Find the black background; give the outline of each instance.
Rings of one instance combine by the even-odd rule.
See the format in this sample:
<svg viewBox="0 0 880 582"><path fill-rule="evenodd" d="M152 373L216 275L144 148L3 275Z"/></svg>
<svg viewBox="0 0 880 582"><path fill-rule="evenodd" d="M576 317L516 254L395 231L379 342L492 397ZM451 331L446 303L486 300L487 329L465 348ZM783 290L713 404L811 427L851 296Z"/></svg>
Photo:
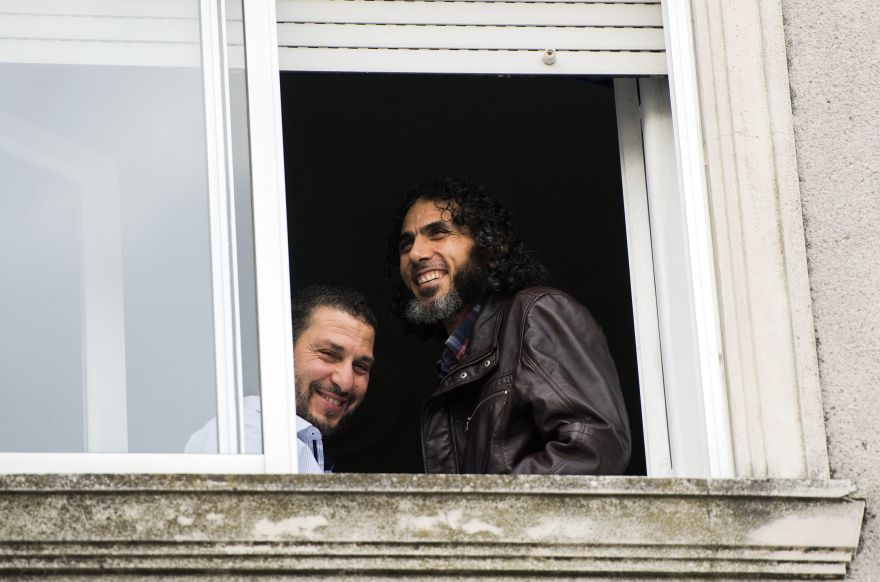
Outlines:
<svg viewBox="0 0 880 582"><path fill-rule="evenodd" d="M284 72L281 78L291 277L293 289L312 283L337 283L363 291L380 319L375 350L376 361L365 402L343 430L327 439L326 450L337 472L422 472L419 426L420 402L438 384L433 368L442 348L441 341L422 341L403 334L387 309L395 280L383 275L389 220L399 197L431 176L456 168L485 183L508 203L520 231L552 269L553 283L585 304L603 327L621 378L633 435L633 456L628 473L644 475L645 465L613 89L610 80L567 77L397 75Z"/></svg>

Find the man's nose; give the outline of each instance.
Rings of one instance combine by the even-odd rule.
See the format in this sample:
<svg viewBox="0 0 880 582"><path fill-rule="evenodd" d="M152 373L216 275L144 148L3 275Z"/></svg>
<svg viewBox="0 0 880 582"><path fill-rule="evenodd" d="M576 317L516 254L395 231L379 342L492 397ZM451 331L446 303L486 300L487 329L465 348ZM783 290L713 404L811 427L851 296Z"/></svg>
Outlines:
<svg viewBox="0 0 880 582"><path fill-rule="evenodd" d="M340 362L335 368L331 377L331 381L343 391L348 392L353 387L354 374L350 364L345 362Z"/></svg>
<svg viewBox="0 0 880 582"><path fill-rule="evenodd" d="M411 262L418 262L430 258L433 254L433 248L429 241L425 237L417 236L414 240L409 255Z"/></svg>

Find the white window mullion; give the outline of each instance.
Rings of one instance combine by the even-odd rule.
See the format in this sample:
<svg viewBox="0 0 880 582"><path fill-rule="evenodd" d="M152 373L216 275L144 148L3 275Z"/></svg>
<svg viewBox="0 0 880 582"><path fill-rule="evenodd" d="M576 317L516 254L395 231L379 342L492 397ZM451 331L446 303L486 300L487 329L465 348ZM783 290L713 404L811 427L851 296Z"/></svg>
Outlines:
<svg viewBox="0 0 880 582"><path fill-rule="evenodd" d="M667 477L673 474L670 448L655 284L654 261L652 254L652 233L649 209L637 81L630 78L617 78L614 83L623 193L636 345L647 473L651 477Z"/></svg>
<svg viewBox="0 0 880 582"><path fill-rule="evenodd" d="M297 471L292 332L287 234L287 217L285 191L276 16L274 0L248 0L244 5L245 46L250 138L257 293L261 399L265 471L272 473L288 473Z"/></svg>
<svg viewBox="0 0 880 582"><path fill-rule="evenodd" d="M234 207L231 194L232 176L232 163L230 141L231 132L228 105L228 90L224 31L225 25L221 0L200 0L201 45L205 103L205 115L212 267L212 275L217 403L218 453L243 452L242 420L237 412L241 398L241 388L238 337L236 262L234 250Z"/></svg>
<svg viewBox="0 0 880 582"><path fill-rule="evenodd" d="M695 314L688 249L684 228L683 204L680 195L667 79L642 79L638 80L650 222L656 295L672 467L674 476L705 476L709 470L703 399L700 381Z"/></svg>
<svg viewBox="0 0 880 582"><path fill-rule="evenodd" d="M710 226L694 49L690 0L664 0L661 5L666 46L674 137L679 179L678 186L683 206L689 265L694 307L696 331L696 345L704 412L710 476L721 478L734 476L732 447L725 382L716 286L714 254Z"/></svg>
<svg viewBox="0 0 880 582"><path fill-rule="evenodd" d="M237 450L240 454L245 452L244 414L242 406L244 395L244 388L242 363L240 295L239 290L238 249L236 218L235 189L233 154L232 117L230 107L229 73L230 69L227 28L226 0L215 0L219 15L219 44L217 53L221 60L220 66L222 83L225 171L227 188L226 207L228 215L227 232L229 238L232 304L231 309L233 324L233 351L234 393L236 432L238 438Z"/></svg>

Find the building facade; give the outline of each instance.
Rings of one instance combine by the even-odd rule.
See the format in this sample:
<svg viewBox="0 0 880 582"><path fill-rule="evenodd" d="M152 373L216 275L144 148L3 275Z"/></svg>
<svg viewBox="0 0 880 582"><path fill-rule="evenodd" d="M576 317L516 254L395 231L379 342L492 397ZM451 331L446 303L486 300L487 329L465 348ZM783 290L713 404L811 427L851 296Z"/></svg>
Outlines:
<svg viewBox="0 0 880 582"><path fill-rule="evenodd" d="M652 579L661 576L725 579L876 578L880 540L873 510L879 472L873 460L878 416L871 393L880 368L873 360L880 338L880 301L875 296L880 269L874 256L880 232L877 177L880 172L880 117L870 98L880 72L879 14L870 0L817 3L802 0L663 1L664 71L669 80L676 191L688 264L697 393L702 403L696 417L703 430L694 471L678 471L676 426L665 426L667 456L648 452L648 477L529 478L377 475L279 476L287 451L267 448L265 461L227 465L215 460L197 460L173 474L141 475L169 470L161 459L139 461L138 456L107 460L109 475L82 475L76 459L50 458L0 478L0 570L11 577L52 574L59 578L197 574L212 578L309 576L322 577L517 577L540 576ZM277 112L250 113L255 230L270 223L259 204L261 180L280 172L272 145L280 120ZM247 66L277 84L278 62L249 46ZM267 17L247 22L256 37L277 22L273 4L255 1L247 10ZM260 288L261 261L273 262L257 234L257 304L279 302ZM676 393L666 380L666 418L674 419L688 392ZM262 368L290 366L284 355L259 362ZM27 467L26 451L4 456L5 461ZM660 191L652 183L651 161L642 159L649 190ZM266 419L267 431L283 432L283 420ZM646 441L658 427L647 423ZM646 138L644 156L653 157Z"/></svg>

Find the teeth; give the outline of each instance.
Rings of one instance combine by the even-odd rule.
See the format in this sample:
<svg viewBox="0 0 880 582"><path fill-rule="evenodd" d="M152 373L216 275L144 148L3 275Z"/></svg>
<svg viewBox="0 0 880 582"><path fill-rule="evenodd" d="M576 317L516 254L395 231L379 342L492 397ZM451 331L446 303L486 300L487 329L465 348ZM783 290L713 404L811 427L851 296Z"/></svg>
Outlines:
<svg viewBox="0 0 880 582"><path fill-rule="evenodd" d="M442 276L442 272L438 271L430 271L432 272L425 273L417 277L417 284L423 284L430 281L440 278Z"/></svg>
<svg viewBox="0 0 880 582"><path fill-rule="evenodd" d="M337 406L341 406L344 402L344 401L333 396L326 394L321 393L320 396L332 404L336 405Z"/></svg>

